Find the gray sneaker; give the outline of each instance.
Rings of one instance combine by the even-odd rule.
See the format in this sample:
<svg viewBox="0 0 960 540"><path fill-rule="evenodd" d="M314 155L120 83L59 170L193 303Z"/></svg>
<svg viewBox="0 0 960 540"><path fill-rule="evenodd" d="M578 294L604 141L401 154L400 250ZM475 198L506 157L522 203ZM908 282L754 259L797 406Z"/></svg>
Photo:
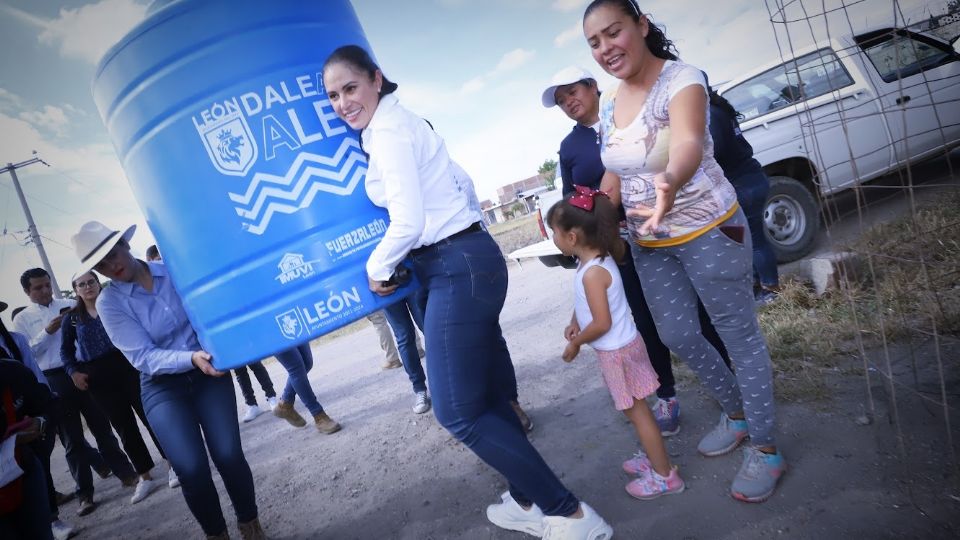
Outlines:
<svg viewBox="0 0 960 540"><path fill-rule="evenodd" d="M422 414L428 412L431 408L431 401L429 397L425 391L421 392L416 392L415 397L415 403L413 407L413 412L417 414Z"/></svg>
<svg viewBox="0 0 960 540"><path fill-rule="evenodd" d="M734 498L746 502L762 502L766 500L773 494L779 479L786 470L785 461L780 453L772 454L766 454L753 447L748 447L743 450L744 460L740 469L731 486L731 494Z"/></svg>
<svg viewBox="0 0 960 540"><path fill-rule="evenodd" d="M721 413L719 424L705 436L701 440L698 445L698 450L703 456L712 457L722 455L732 451L748 436L748 426L746 420L734 420L729 418L725 413Z"/></svg>

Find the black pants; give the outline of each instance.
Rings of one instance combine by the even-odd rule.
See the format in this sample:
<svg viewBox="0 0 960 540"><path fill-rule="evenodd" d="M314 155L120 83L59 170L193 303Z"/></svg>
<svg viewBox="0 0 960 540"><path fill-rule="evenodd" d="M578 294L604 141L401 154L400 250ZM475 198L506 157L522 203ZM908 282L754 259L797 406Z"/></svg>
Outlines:
<svg viewBox="0 0 960 540"><path fill-rule="evenodd" d="M31 450L36 457L40 465L45 478L47 496L51 518L53 520L58 518L59 513L51 471L50 461L55 444L61 412L59 409L59 400L55 400L56 413L48 417L43 438L38 439L30 443Z"/></svg>
<svg viewBox="0 0 960 540"><path fill-rule="evenodd" d="M135 418L139 417L159 451L162 459L167 459L147 421L141 402L139 372L132 367L120 351L116 350L108 354L89 362L81 363L78 369L88 374L89 391L96 402L103 410L119 436L123 448L133 465L134 471L138 474L144 474L155 466Z"/></svg>
<svg viewBox="0 0 960 540"><path fill-rule="evenodd" d="M241 390L245 403L249 406L256 406L257 402L247 368L253 372L257 379L267 398L275 397L276 393L267 370L259 361L254 363L234 369L233 371Z"/></svg>
<svg viewBox="0 0 960 540"><path fill-rule="evenodd" d="M79 497L92 498L94 490L91 468L97 466L84 437L81 413L97 443L97 447L105 462L119 479L135 477L134 471L126 455L122 452L103 411L94 401L90 393L78 390L70 377L62 367L44 371L51 390L59 396L62 413L58 431L61 442L65 448L66 459L72 475L77 484L76 492Z"/></svg>
<svg viewBox="0 0 960 540"><path fill-rule="evenodd" d="M658 376L660 386L657 391L657 396L662 399L676 397L675 380L672 369L670 351L661 340L642 290L640 279L637 273L629 245L627 245L625 255L619 266L626 298L632 312L636 326L645 344L651 364ZM702 302L698 302L699 319L704 337L715 347L729 367L730 363L727 351L703 306Z"/></svg>
<svg viewBox="0 0 960 540"><path fill-rule="evenodd" d="M50 511L45 505L46 492L44 474L40 461L28 446L22 449L18 463L24 472L21 478L23 499L19 508L7 514L0 514L0 538L7 540L53 540L50 524L51 520Z"/></svg>

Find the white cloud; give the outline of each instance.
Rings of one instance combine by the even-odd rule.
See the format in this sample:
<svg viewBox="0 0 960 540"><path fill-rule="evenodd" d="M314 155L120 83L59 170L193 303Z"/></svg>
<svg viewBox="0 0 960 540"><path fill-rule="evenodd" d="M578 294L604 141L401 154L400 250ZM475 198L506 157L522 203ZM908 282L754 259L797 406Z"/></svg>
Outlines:
<svg viewBox="0 0 960 540"><path fill-rule="evenodd" d="M501 73L517 69L535 57L535 53L534 51L518 48L507 53L503 56L495 69L495 73Z"/></svg>
<svg viewBox="0 0 960 540"><path fill-rule="evenodd" d="M482 90L486 83L487 77L483 76L479 76L469 80L462 85L461 90L462 94L471 94Z"/></svg>
<svg viewBox="0 0 960 540"><path fill-rule="evenodd" d="M0 88L0 112L8 112L14 110L19 110L23 105L23 100L17 95L3 88Z"/></svg>
<svg viewBox="0 0 960 540"><path fill-rule="evenodd" d="M484 88L488 82L504 74L515 70L530 62L536 55L536 51L521 48L517 48L504 54L498 62L494 69L470 79L462 85L460 90L461 94L470 94L478 92Z"/></svg>
<svg viewBox="0 0 960 540"><path fill-rule="evenodd" d="M30 111L22 112L19 116L22 120L51 132L58 137L63 137L66 133L66 129L69 121L64 110L59 107L50 105L46 105L41 111Z"/></svg>
<svg viewBox="0 0 960 540"><path fill-rule="evenodd" d="M76 258L69 246L69 238L83 222L96 218L116 228L136 222L139 230L134 242L141 250L154 241L139 210L113 148L106 143L91 143L69 149L50 141L35 125L20 118L0 113L0 163L15 162L28 159L34 151L51 167L35 164L18 170L18 176L60 286L69 288L69 279L77 263ZM0 298L14 305L27 300L18 286L17 278L24 269L41 265L34 245L23 246L18 240L24 238L23 234L8 234L0 237ZM8 175L0 175L0 209L4 213L0 227L5 227L11 233L26 230L26 224Z"/></svg>
<svg viewBox="0 0 960 540"><path fill-rule="evenodd" d="M566 12L572 11L583 6L587 3L585 0L554 0L551 6L553 9Z"/></svg>
<svg viewBox="0 0 960 540"><path fill-rule="evenodd" d="M442 115L449 111L459 103L459 95L453 90L445 89L438 84L419 84L415 80L401 84L398 91L398 96L404 106L421 116L428 119Z"/></svg>
<svg viewBox="0 0 960 540"><path fill-rule="evenodd" d="M554 43L555 47L561 47L571 42L575 41L579 38L582 42L583 34L583 27L581 21L577 20L573 25L559 34L554 39Z"/></svg>
<svg viewBox="0 0 960 540"><path fill-rule="evenodd" d="M133 0L101 0L97 2L74 9L62 8L57 18L43 22L43 30L39 36L39 42L58 48L63 57L79 59L95 65L106 50L120 39L123 35L144 18L146 11L146 6Z"/></svg>

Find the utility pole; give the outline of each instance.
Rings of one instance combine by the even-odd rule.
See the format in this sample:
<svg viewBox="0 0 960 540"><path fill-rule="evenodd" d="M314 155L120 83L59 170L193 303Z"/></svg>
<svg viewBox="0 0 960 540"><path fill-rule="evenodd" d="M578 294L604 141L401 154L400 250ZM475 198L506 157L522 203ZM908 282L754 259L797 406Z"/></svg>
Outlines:
<svg viewBox="0 0 960 540"><path fill-rule="evenodd" d="M39 163L49 166L48 164L39 158L35 157L15 164L9 162L5 168L0 168L0 175L4 172L9 172L11 176L28 224L28 230L31 240L36 246L40 256L43 265L50 277L53 290L53 294L55 298L61 298L61 291L58 285L47 255L42 244L41 238L37 228L34 222L16 173L16 169Z"/></svg>

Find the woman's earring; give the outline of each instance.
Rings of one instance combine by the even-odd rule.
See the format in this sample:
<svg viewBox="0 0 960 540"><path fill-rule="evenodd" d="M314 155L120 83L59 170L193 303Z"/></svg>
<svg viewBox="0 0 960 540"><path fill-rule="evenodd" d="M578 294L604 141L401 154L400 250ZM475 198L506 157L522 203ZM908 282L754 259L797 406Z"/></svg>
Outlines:
<svg viewBox="0 0 960 540"><path fill-rule="evenodd" d="M379 93L377 94L381 93L382 89L382 87L378 87L377 93Z"/></svg>

